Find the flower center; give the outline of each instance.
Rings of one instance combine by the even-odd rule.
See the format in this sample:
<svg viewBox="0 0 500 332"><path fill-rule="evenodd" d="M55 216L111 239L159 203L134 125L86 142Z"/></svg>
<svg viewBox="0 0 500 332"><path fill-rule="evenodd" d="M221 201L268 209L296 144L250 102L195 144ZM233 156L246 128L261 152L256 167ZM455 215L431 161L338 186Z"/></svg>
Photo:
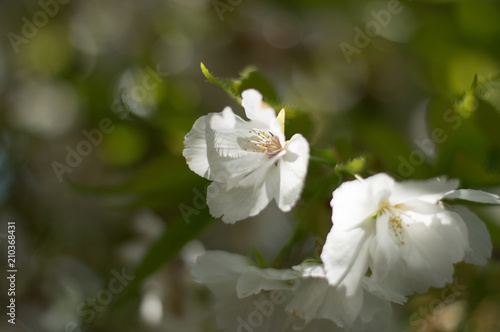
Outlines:
<svg viewBox="0 0 500 332"><path fill-rule="evenodd" d="M398 204L394 206L389 205L387 202L383 202L380 206L378 213L377 211L377 216L384 214L389 214L389 219L388 224L389 232L393 234L394 238L402 245L406 244L405 243L403 237L403 226L409 227L410 225L402 220L404 216L409 217L401 210L405 208L402 204Z"/></svg>
<svg viewBox="0 0 500 332"><path fill-rule="evenodd" d="M266 132L262 131L255 132L249 131L249 133L255 134L254 139L249 139L248 142L253 144L257 148L252 151L256 152L257 151L264 152L271 157L274 156L284 149L281 144L279 138L271 133L270 131Z"/></svg>

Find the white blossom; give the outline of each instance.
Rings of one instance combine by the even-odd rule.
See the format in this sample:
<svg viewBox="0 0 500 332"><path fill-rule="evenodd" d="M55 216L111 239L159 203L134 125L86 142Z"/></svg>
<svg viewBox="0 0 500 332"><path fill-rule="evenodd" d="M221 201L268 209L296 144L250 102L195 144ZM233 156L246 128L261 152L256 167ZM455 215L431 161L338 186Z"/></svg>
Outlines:
<svg viewBox="0 0 500 332"><path fill-rule="evenodd" d="M345 284L348 295L356 292L362 282L374 293L395 302L404 302L407 295L426 292L429 287L442 287L448 282L452 282L453 264L462 261L480 265L486 263L491 254L492 247L488 232L483 222L473 213L463 206L450 206L442 201L446 199L457 199L494 204L500 204L499 196L476 190L456 190L459 180L448 180L443 177L422 181L411 181L397 182L387 174L381 173L365 179L358 179L344 183L333 192L333 197L331 201L333 225L325 243L321 257L325 267L328 280L331 285Z"/></svg>
<svg viewBox="0 0 500 332"><path fill-rule="evenodd" d="M226 331L282 332L289 331L321 332L326 331L380 331L392 311L389 303L362 289L353 296L347 297L344 289L330 286L325 278L323 266L316 263L304 263L291 269L283 269L261 268L254 266L250 260L242 256L221 251L210 251L199 256L191 271L196 281L205 284L219 298L215 309L215 313L218 327Z"/></svg>
<svg viewBox="0 0 500 332"><path fill-rule="evenodd" d="M183 154L191 170L213 182L208 188L207 201L211 214L215 217L222 217L223 222L232 223L256 215L261 211L274 199L281 210L287 212L291 210L300 196L304 184L309 158L309 144L301 134L294 134L290 140L286 141L284 133L284 110L277 117L274 109L262 102L262 96L258 91L252 89L242 92L242 104L249 122L234 114L231 108L227 107L220 113L212 113L198 119L190 132L186 135L184 143L185 147Z"/></svg>

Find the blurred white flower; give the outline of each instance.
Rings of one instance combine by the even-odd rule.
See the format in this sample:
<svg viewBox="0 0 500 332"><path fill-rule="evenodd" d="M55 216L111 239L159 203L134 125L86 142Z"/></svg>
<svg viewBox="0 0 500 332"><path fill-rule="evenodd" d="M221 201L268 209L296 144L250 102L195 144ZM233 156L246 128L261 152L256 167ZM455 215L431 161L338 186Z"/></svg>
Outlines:
<svg viewBox="0 0 500 332"><path fill-rule="evenodd" d="M198 119L184 141L185 148L183 154L191 170L214 182L208 187L207 200L210 212L215 217L222 217L223 222L232 223L256 215L266 207L274 197L279 208L285 212L290 211L299 198L304 184L309 158L309 144L301 134L294 134L289 141L285 141L284 128L284 110L276 117L275 110L262 102L262 96L258 91L251 89L242 92L242 105L250 121L246 121L234 114L228 106L220 113L212 113Z"/></svg>
<svg viewBox="0 0 500 332"><path fill-rule="evenodd" d="M309 332L338 331L381 331L392 311L390 304L362 289L353 296L346 297L344 289L330 286L325 278L323 266L316 263L303 263L291 269L258 268L248 259L242 256L221 251L210 251L199 256L191 271L196 281L205 284L220 299L214 308L218 327L226 331L280 332L298 330Z"/></svg>
<svg viewBox="0 0 500 332"><path fill-rule="evenodd" d="M461 206L450 207L441 201L445 199L459 199L492 204L500 204L499 196L476 190L456 190L459 180L448 180L444 177L420 181L406 181L399 183L387 174L381 173L368 178L346 182L333 192L333 197L331 201L333 226L328 236L321 255L330 285L346 285L348 295L356 292L363 280L371 292L395 302L404 302L406 295L425 292L430 287L443 287L446 282L452 282L453 264L460 261L481 265L486 263L491 254L492 247L488 232L483 222L469 210ZM372 274L365 278L367 272Z"/></svg>

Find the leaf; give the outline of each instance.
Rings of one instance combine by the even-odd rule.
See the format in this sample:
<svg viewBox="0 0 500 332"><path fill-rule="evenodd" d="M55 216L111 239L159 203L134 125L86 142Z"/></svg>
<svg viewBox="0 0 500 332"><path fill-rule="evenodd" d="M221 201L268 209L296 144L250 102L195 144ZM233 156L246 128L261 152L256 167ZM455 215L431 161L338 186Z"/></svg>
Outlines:
<svg viewBox="0 0 500 332"><path fill-rule="evenodd" d="M350 160L344 164L337 164L335 168L335 171L339 173L346 173L351 175L354 176L360 173L365 170L366 164L366 158L362 156Z"/></svg>
<svg viewBox="0 0 500 332"><path fill-rule="evenodd" d="M500 112L500 73L495 75L491 75L488 79L480 79L480 82L477 87L475 93L476 97L481 100L487 102L491 105L498 111Z"/></svg>
<svg viewBox="0 0 500 332"><path fill-rule="evenodd" d="M264 96L264 100L271 105L275 105L278 101L276 92L274 88L268 80L253 67L246 67L240 75L240 80L233 80L233 87L235 92L239 95L245 90L253 88L257 90Z"/></svg>
<svg viewBox="0 0 500 332"><path fill-rule="evenodd" d="M235 83L230 81L221 79L216 77L212 74L210 72L202 62L201 65L201 69L204 75L207 79L210 82L215 84L219 86L233 99L239 104L241 104L241 94L236 91L234 87Z"/></svg>

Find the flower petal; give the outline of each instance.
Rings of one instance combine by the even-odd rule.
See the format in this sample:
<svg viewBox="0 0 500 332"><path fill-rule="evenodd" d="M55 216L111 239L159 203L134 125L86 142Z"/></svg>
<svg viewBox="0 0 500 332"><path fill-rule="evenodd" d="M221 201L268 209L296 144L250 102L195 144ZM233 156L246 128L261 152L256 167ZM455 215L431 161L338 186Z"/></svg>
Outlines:
<svg viewBox="0 0 500 332"><path fill-rule="evenodd" d="M478 190L466 189L460 189L458 190L454 190L450 191L443 196L443 199L458 199L476 202L482 203L493 204L500 204L500 197L496 195L482 191Z"/></svg>
<svg viewBox="0 0 500 332"><path fill-rule="evenodd" d="M434 221L428 227L422 223L413 223L406 231L408 240L402 248L402 257L406 266L395 267L396 271L407 274L393 277L398 279L401 286L400 292L404 295L410 295L415 291L418 293L423 293L427 291L429 287L443 287L446 282L451 282L453 273L453 264L457 262L456 258L462 257L468 247L466 240L457 230L454 221L442 223L440 218L453 218L453 216L448 214L444 214L439 217L434 217ZM458 253L451 257L449 246L453 246ZM393 280L387 278L387 285L391 283L396 284ZM448 233L449 237L443 238L442 234ZM454 240L445 242L451 238Z"/></svg>
<svg viewBox="0 0 500 332"><path fill-rule="evenodd" d="M212 115L207 115L197 119L189 133L185 137L184 143L185 149L183 150L183 154L190 169L199 175L208 179L210 166L207 155L206 125L206 122Z"/></svg>
<svg viewBox="0 0 500 332"><path fill-rule="evenodd" d="M279 159L279 155L271 158L264 153L255 153L226 162L224 166L226 171L230 175L227 181L227 189L229 190L235 187L260 187L269 176L269 174L272 170L277 168L276 165Z"/></svg>
<svg viewBox="0 0 500 332"><path fill-rule="evenodd" d="M357 320L353 323L353 331L359 331L372 332L386 331L392 312L392 308L390 303L374 295L367 291L363 291L363 305Z"/></svg>
<svg viewBox="0 0 500 332"><path fill-rule="evenodd" d="M277 135L282 145L284 145L285 139L281 126L277 118L275 110L268 105L263 103L262 96L256 89L249 89L242 92L242 105L245 110L246 116L253 122L254 128L264 130L270 130L273 134Z"/></svg>
<svg viewBox="0 0 500 332"><path fill-rule="evenodd" d="M268 268L266 269L260 269L256 267L249 267L241 276L238 281L236 287L237 294L240 299L252 295L256 295L262 291L277 290L284 290L293 289L297 282L296 280L300 277L300 273L296 271L289 269L280 270Z"/></svg>
<svg viewBox="0 0 500 332"><path fill-rule="evenodd" d="M249 89L242 92L242 105L245 110L246 116L251 120L258 121L262 123L270 123L277 118L275 110L268 105L263 102L263 98L261 93L254 89Z"/></svg>
<svg viewBox="0 0 500 332"><path fill-rule="evenodd" d="M363 180L356 180L345 182L333 192L333 197L331 201L332 211L332 221L338 229L350 229L359 226L368 218L378 211L383 200L387 199L390 190L395 182L393 178L384 173L380 173Z"/></svg>
<svg viewBox="0 0 500 332"><path fill-rule="evenodd" d="M301 329L317 316L317 312L323 302L325 295L329 288L336 289L329 286L327 280L319 279L307 278L309 279L301 279L300 282L299 289L294 294L294 296L286 307L285 310L292 315L294 321L293 326L296 330ZM330 310L333 314L336 314L335 310L336 308L331 307ZM322 317L316 317L318 318L324 318Z"/></svg>
<svg viewBox="0 0 500 332"><path fill-rule="evenodd" d="M267 194L265 186L257 187L259 188L249 187L239 187L228 190L226 184L222 183L214 182L208 187L207 194L207 201L211 215L217 218L222 216L222 220L227 223L233 223L237 221L245 219L250 216L255 216L266 207L272 198Z"/></svg>
<svg viewBox="0 0 500 332"><path fill-rule="evenodd" d="M282 211L287 212L293 207L299 198L303 188L307 172L309 157L309 145L306 139L301 134L294 134L287 145L285 154L279 161L278 165L279 169L279 192L277 197L275 197L278 205Z"/></svg>
<svg viewBox="0 0 500 332"><path fill-rule="evenodd" d="M390 203L392 205L402 204L408 201L415 199L431 203L434 203L438 201L448 192L458 187L459 181L455 179L447 180L445 176L426 180L409 180L395 183L393 190L391 194Z"/></svg>
<svg viewBox="0 0 500 332"><path fill-rule="evenodd" d="M392 233L399 230L398 229L392 230L389 229L389 222L390 216L387 214L383 214L376 218L376 234L370 250L373 258L373 269L380 271L390 272L392 268L399 258L400 252L400 243L396 243L400 241L404 242L405 234L396 234Z"/></svg>
<svg viewBox="0 0 500 332"><path fill-rule="evenodd" d="M471 263L477 265L485 265L491 256L492 250L492 243L487 228L483 221L478 218L475 214L468 209L462 206L454 206L454 211L461 216L467 226L470 251L466 252L464 259L465 263Z"/></svg>
<svg viewBox="0 0 500 332"><path fill-rule="evenodd" d="M376 281L374 278L364 277L363 285L367 290L370 293L381 299L384 299L396 303L400 304L404 304L407 300L406 296L402 295L398 292L387 288L382 284Z"/></svg>
<svg viewBox="0 0 500 332"><path fill-rule="evenodd" d="M362 278L366 272L368 267L369 245L369 239L373 236L374 230L373 226L368 230L358 228L346 231L336 230L334 225L328 235L321 255L321 259L324 264L328 281L330 285L337 286L341 284L346 287L348 296L354 294L359 287Z"/></svg>
<svg viewBox="0 0 500 332"><path fill-rule="evenodd" d="M228 296L232 294L236 294L236 283L241 274L248 268L251 263L250 260L243 256L222 251L207 251L197 257L195 262L191 268L191 272L196 282L206 284L216 295L221 297Z"/></svg>
<svg viewBox="0 0 500 332"><path fill-rule="evenodd" d="M207 140L211 142L218 156L224 157L237 158L252 152L253 146L248 141L250 127L245 121L233 113L232 109L227 107L220 113L212 114L209 120L209 126L211 131L207 132Z"/></svg>

